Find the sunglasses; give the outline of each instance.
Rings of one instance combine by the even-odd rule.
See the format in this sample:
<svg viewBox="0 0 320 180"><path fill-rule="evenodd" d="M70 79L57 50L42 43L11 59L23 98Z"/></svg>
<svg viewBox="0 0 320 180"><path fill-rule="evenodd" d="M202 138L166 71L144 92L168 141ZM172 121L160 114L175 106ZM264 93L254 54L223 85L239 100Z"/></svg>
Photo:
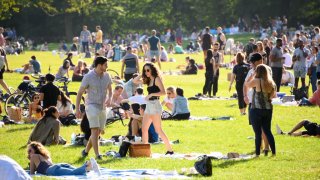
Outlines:
<svg viewBox="0 0 320 180"><path fill-rule="evenodd" d="M34 99L40 99L40 97L34 97Z"/></svg>
<svg viewBox="0 0 320 180"><path fill-rule="evenodd" d="M145 69L146 72L150 72L152 70L148 69Z"/></svg>

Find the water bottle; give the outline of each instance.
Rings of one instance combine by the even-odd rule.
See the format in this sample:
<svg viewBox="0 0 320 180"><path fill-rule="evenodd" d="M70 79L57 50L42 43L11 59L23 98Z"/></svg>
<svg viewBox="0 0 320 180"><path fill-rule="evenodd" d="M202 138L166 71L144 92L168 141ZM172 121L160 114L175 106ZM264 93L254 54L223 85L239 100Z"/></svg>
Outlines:
<svg viewBox="0 0 320 180"><path fill-rule="evenodd" d="M71 138L71 144L74 145L75 143L76 138L76 134L74 133L72 133Z"/></svg>

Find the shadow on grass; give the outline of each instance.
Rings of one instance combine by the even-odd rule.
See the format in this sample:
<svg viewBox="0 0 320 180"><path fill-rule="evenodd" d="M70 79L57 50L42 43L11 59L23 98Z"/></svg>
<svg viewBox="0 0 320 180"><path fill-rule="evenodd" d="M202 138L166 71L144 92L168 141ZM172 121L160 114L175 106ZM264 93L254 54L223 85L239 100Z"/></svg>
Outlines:
<svg viewBox="0 0 320 180"><path fill-rule="evenodd" d="M33 129L33 126L29 126L25 127L22 127L10 129L5 132L12 133L17 131L30 130L28 129Z"/></svg>

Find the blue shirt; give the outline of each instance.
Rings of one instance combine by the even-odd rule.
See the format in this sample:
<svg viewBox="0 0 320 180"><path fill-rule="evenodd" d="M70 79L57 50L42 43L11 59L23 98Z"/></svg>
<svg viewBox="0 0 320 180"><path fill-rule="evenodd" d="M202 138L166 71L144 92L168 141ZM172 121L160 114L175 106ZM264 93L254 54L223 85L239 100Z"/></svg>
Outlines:
<svg viewBox="0 0 320 180"><path fill-rule="evenodd" d="M173 116L179 114L183 114L190 113L188 105L188 102L186 98L181 96L176 96L176 97L173 101L173 107L172 114Z"/></svg>
<svg viewBox="0 0 320 180"><path fill-rule="evenodd" d="M41 71L40 65L39 61L35 60L30 60L30 64L32 65L35 72L36 73L40 73Z"/></svg>
<svg viewBox="0 0 320 180"><path fill-rule="evenodd" d="M318 63L320 60L320 51L317 55L316 60ZM317 66L317 72L320 72L320 62Z"/></svg>
<svg viewBox="0 0 320 180"><path fill-rule="evenodd" d="M158 46L159 41L160 41L158 37L154 36L153 36L149 38L148 41L150 45L150 50L155 51L159 50L157 44Z"/></svg>

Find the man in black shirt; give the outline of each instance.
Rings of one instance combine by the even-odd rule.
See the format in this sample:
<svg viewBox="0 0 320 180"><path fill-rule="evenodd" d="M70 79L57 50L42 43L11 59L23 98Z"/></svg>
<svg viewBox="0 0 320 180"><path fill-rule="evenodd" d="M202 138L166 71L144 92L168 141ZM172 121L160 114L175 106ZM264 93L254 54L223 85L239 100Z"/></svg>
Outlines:
<svg viewBox="0 0 320 180"><path fill-rule="evenodd" d="M51 74L47 74L45 78L46 78L47 83L42 87L41 86L40 93L40 101L42 101L43 102L42 107L43 105L43 109L45 109L51 106L56 106L57 102L57 100L61 98L60 93L60 91L58 87L53 84L54 79L55 81L55 76Z"/></svg>
<svg viewBox="0 0 320 180"><path fill-rule="evenodd" d="M213 43L213 37L210 33L210 28L207 26L205 29L205 34L203 34L201 38L202 42L202 48L204 55L204 60L207 56L207 52L210 48L211 50L211 47Z"/></svg>

